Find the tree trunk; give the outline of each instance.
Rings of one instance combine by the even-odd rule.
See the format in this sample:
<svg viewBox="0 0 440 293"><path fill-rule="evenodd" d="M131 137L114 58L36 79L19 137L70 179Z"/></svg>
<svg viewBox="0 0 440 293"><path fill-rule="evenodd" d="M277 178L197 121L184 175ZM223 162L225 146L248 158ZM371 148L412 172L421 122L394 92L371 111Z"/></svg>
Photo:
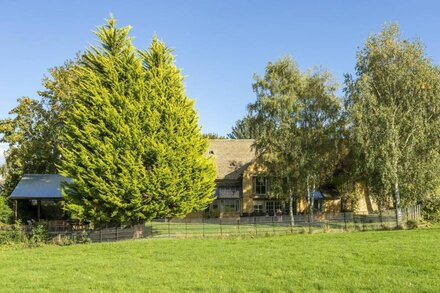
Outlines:
<svg viewBox="0 0 440 293"><path fill-rule="evenodd" d="M307 195L309 211L309 222L312 222L313 220L313 211L312 200L312 196L310 192L309 178L308 176L306 181L307 187Z"/></svg>
<svg viewBox="0 0 440 293"><path fill-rule="evenodd" d="M400 200L399 185L398 180L396 179L393 190L394 199L394 203L396 219L396 228L400 229L402 226L401 220L402 216L401 208L400 204Z"/></svg>
<svg viewBox="0 0 440 293"><path fill-rule="evenodd" d="M294 195L290 194L289 201L289 207L290 223L291 227L295 226L294 225L293 207L293 196Z"/></svg>

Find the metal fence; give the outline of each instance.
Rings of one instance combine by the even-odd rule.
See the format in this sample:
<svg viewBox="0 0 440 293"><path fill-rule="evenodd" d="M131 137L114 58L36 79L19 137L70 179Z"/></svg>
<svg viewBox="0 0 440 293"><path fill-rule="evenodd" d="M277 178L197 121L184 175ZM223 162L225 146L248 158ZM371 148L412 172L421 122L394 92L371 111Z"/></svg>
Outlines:
<svg viewBox="0 0 440 293"><path fill-rule="evenodd" d="M338 213L332 214L318 214L312 217L308 215L295 215L292 222L289 215L230 218L215 218L205 219L201 218L173 219L169 220L163 219L130 226L110 225L100 228L93 229L83 225L47 225L47 232L50 237L57 238L87 239L93 242L106 242L133 239L150 238L212 238L241 237L255 237L284 234L349 231L361 231L391 229L396 227L395 210L389 210L381 213L373 214ZM420 205L402 210L402 223L406 224L410 220L417 220L420 216Z"/></svg>

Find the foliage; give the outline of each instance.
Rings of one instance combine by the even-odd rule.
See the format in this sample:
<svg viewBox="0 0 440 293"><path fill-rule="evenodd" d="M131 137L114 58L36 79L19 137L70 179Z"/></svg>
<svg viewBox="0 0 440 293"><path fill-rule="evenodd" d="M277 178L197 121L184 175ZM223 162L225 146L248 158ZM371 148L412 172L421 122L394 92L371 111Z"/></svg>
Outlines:
<svg viewBox="0 0 440 293"><path fill-rule="evenodd" d="M409 220L408 220L406 224L407 228L410 229L417 229L419 226L418 221L413 219Z"/></svg>
<svg viewBox="0 0 440 293"><path fill-rule="evenodd" d="M220 135L217 133L207 133L202 135L204 136L202 137L209 139L227 139L227 137Z"/></svg>
<svg viewBox="0 0 440 293"><path fill-rule="evenodd" d="M146 180L148 202L159 207L156 217L176 217L183 216L193 211L204 210L213 200L216 173L213 159L206 156L209 141L202 135L198 121L197 114L194 108L194 101L189 99L184 93L183 78L180 71L174 64L174 57L164 43L154 38L149 50L142 53L146 74L148 94L148 98L152 103L151 108L144 110L150 114L148 125L150 132L146 137L147 159L149 170Z"/></svg>
<svg viewBox="0 0 440 293"><path fill-rule="evenodd" d="M10 146L5 155L6 162L1 173L5 176L5 185L2 193L6 196L10 194L24 173L57 173L57 169L56 165L60 162L59 146L62 144L61 139L61 133L66 112L70 104L69 99L70 95L74 89L72 85L74 78L73 68L76 66L76 62L71 61L60 67L55 67L49 70L50 77L44 77L43 84L45 90L38 93L41 98L40 100L24 97L18 99L18 105L8 113L15 117L0 120L0 142L6 143Z"/></svg>
<svg viewBox="0 0 440 293"><path fill-rule="evenodd" d="M260 132L256 139L255 146L257 151L262 157L271 177L271 191L276 195L287 198L291 197L295 193L298 197L303 193L307 199L311 191L326 181L332 174L338 160L339 133L343 125L340 109L340 101L335 97L336 86L329 72L320 70L313 72L301 73L291 58L284 58L267 65L264 77L255 76L255 81L253 88L257 98L256 102L248 105L250 124L265 130Z"/></svg>
<svg viewBox="0 0 440 293"><path fill-rule="evenodd" d="M349 113L351 129L360 171L365 177L369 187L379 202L384 202L393 193L396 210L396 219L399 225L401 214L400 210L401 200L404 205L410 205L422 200L425 195L433 194L439 185L439 175L440 109L440 77L438 68L426 57L421 43L401 39L397 25L385 26L380 34L370 36L365 45L357 54L356 77L346 76L346 84L347 108Z"/></svg>
<svg viewBox="0 0 440 293"><path fill-rule="evenodd" d="M48 238L46 228L44 225L40 224L36 224L36 225L32 227L31 234L29 238L30 243L35 244L44 243L46 242Z"/></svg>
<svg viewBox="0 0 440 293"><path fill-rule="evenodd" d="M75 72L77 78L70 111L67 114L63 137L65 143L61 149L63 160L60 164L61 173L75 180L65 188L66 207L75 217L96 223L119 222L136 222L157 217L183 216L194 210L204 209L211 200L214 186L215 170L212 162L204 156L207 148L207 139L202 136L193 103L184 93L183 80L180 70L176 68L171 51L155 37L148 52L138 51L132 44L129 27L117 28L115 18L110 18L105 26L99 27L96 33L100 43L98 47L92 46L87 50Z"/></svg>
<svg viewBox="0 0 440 293"><path fill-rule="evenodd" d="M0 229L0 245L11 244L16 244L20 243L25 244L29 241L23 229L20 221L17 221L17 222L10 226L4 229Z"/></svg>
<svg viewBox="0 0 440 293"><path fill-rule="evenodd" d="M7 223L9 220L12 214L12 211L8 205L7 202L6 198L1 195L0 196L0 223Z"/></svg>
<svg viewBox="0 0 440 293"><path fill-rule="evenodd" d="M146 94L141 61L136 56L136 51L128 35L130 27L116 28L115 20L111 18L105 27L99 27L96 33L101 43L99 47L92 47L87 50L75 71L77 76L72 101L71 109L67 114L63 136L66 144L60 149L63 159L59 166L62 174L75 180L72 184L66 185L65 192L66 209L78 218L96 222L106 222L115 221L122 222L135 221L152 215L152 211L144 210L149 207L144 204L145 184L147 174L142 157L144 151L143 136L139 121L139 113L142 108Z"/></svg>
<svg viewBox="0 0 440 293"><path fill-rule="evenodd" d="M261 124L252 123L252 118L249 114L243 118L236 121L235 126L232 127L232 131L227 136L231 139L254 139L260 136L260 134L263 134L264 130L263 131L264 126L265 125Z"/></svg>
<svg viewBox="0 0 440 293"><path fill-rule="evenodd" d="M5 168L6 172L4 190L4 195L9 195L15 187L21 177L25 173L42 173L53 172L55 168L55 162L52 157L51 150L46 134L48 134L45 119L46 112L41 103L36 100L26 97L18 99L19 105L8 113L16 117L1 120L0 123L1 142L9 144L9 148L5 153L6 164Z"/></svg>
<svg viewBox="0 0 440 293"><path fill-rule="evenodd" d="M440 196L436 195L432 195L434 196L427 197L423 202L422 211L422 215L424 219L430 222L436 223L440 222Z"/></svg>

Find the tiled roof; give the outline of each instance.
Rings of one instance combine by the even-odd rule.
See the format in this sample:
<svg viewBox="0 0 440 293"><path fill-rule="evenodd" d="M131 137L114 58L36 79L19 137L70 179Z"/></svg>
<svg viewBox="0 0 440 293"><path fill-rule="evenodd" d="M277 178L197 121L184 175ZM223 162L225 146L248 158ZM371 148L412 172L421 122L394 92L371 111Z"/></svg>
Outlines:
<svg viewBox="0 0 440 293"><path fill-rule="evenodd" d="M252 149L253 139L211 139L209 141L208 156L214 157L217 165L217 180L236 180L240 178L244 171L252 161L256 158L254 149Z"/></svg>

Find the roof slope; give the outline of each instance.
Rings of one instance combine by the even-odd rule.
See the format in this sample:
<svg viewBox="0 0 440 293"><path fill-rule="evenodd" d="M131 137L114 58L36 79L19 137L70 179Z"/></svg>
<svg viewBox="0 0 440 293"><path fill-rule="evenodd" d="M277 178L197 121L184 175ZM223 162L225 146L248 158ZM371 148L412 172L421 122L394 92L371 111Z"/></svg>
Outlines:
<svg viewBox="0 0 440 293"><path fill-rule="evenodd" d="M244 171L252 161L256 158L255 151L252 149L253 139L211 139L209 141L208 156L211 156L215 158L217 169L217 180L236 180L240 178Z"/></svg>
<svg viewBox="0 0 440 293"><path fill-rule="evenodd" d="M61 175L57 174L25 174L15 188L10 197L10 199L62 199L61 186L62 182L71 182L72 180Z"/></svg>

